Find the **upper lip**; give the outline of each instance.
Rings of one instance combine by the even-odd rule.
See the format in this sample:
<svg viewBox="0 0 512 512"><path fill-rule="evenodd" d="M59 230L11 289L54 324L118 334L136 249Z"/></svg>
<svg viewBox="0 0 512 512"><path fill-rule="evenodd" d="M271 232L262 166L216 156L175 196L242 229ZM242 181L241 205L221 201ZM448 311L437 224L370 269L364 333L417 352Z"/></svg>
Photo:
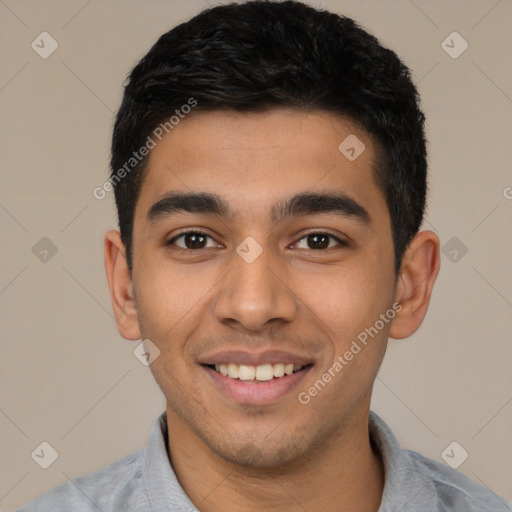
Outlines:
<svg viewBox="0 0 512 512"><path fill-rule="evenodd" d="M235 364L241 364L249 366L258 366L266 364L274 364L281 363L299 365L303 366L312 363L312 358L283 350L269 350L257 352L249 352L245 350L226 350L224 351L219 351L209 354L204 355L199 359L199 363L207 365L224 364L234 363Z"/></svg>

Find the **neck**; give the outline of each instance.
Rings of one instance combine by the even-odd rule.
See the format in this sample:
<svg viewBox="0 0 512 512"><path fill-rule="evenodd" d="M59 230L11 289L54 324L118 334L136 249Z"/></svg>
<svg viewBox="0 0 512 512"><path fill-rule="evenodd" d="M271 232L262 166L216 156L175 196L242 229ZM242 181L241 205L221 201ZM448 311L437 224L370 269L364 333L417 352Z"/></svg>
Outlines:
<svg viewBox="0 0 512 512"><path fill-rule="evenodd" d="M180 483L189 497L201 512L214 512L228 510L235 512L277 511L282 512L295 511L301 508L310 512L333 510L352 512L377 512L381 501L384 481L383 467L378 454L373 451L368 432L368 408L353 417L334 435L312 450L309 456L284 467L265 469L243 467L226 461L214 453L168 408L167 415L169 430L169 445L172 466Z"/></svg>

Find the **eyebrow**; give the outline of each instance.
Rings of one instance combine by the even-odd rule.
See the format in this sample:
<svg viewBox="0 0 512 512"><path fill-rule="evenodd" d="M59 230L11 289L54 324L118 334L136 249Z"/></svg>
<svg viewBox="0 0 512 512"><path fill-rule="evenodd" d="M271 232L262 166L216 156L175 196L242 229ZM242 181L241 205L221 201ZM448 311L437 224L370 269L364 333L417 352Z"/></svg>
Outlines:
<svg viewBox="0 0 512 512"><path fill-rule="evenodd" d="M364 224L370 224L371 218L367 210L353 199L343 193L315 193L305 192L293 196L273 206L271 212L271 218L274 223L289 217L312 215L324 213L333 213L346 218L351 218ZM169 192L149 208L147 215L147 222L153 223L162 218L181 213L198 213L218 216L227 220L232 219L234 215L228 203L216 194L201 192L182 193L176 192Z"/></svg>

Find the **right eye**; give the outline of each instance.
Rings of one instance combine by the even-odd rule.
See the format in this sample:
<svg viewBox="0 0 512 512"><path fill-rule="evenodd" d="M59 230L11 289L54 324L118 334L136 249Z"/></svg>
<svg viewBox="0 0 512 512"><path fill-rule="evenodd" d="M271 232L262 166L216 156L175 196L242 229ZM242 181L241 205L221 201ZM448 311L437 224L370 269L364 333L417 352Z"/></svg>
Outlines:
<svg viewBox="0 0 512 512"><path fill-rule="evenodd" d="M198 231L187 231L179 234L175 236L167 242L167 245L174 245L178 247L183 250L196 250L213 247L218 247L218 245L214 242L213 238L206 234L202 232ZM213 243L213 245L207 246L208 240L209 238Z"/></svg>

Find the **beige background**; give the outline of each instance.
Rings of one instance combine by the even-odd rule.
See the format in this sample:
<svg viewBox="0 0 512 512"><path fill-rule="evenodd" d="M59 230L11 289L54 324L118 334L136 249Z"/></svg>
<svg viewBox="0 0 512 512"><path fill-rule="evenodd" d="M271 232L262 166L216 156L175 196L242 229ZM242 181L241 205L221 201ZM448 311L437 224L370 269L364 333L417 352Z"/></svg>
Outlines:
<svg viewBox="0 0 512 512"><path fill-rule="evenodd" d="M163 410L164 401L148 370L132 355L137 342L122 341L115 328L103 266L102 242L104 231L116 225L113 195L98 201L91 192L107 178L112 119L119 104L125 75L161 34L213 2L198 1L28 1L0 0L2 61L0 76L0 102L2 125L0 314L2 329L0 368L0 510L11 510L53 486L103 465L144 446L152 420ZM461 257L461 250L448 245L429 314L421 330L407 341L392 341L375 387L373 407L394 430L402 445L438 460L451 441L456 441L470 454L459 470L512 501L512 342L512 177L511 168L512 98L511 47L512 2L508 0L408 1L310 1L311 5L322 6L355 18L407 61L419 86L428 120L431 179L430 207L425 227L437 230L443 245L455 236L469 250ZM54 464L44 471L31 459L31 452L45 440L60 454ZM42 59L30 46L42 31L48 31L60 46L48 59ZM458 31L470 46L457 60L449 56L440 45L451 32ZM42 263L31 249L44 236L57 246L57 254Z"/></svg>

